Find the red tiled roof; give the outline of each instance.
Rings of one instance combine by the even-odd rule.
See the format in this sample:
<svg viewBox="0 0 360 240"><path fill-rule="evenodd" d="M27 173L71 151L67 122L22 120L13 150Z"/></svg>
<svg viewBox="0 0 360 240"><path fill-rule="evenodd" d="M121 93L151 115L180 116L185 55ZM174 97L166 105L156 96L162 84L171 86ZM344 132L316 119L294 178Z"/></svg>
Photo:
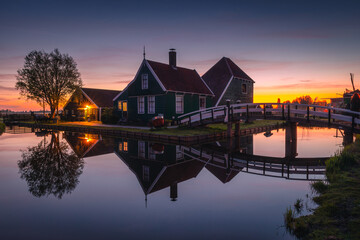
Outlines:
<svg viewBox="0 0 360 240"><path fill-rule="evenodd" d="M185 92L202 94L213 95L210 89L206 85L199 75L195 70L188 69L180 67L173 68L173 67L167 64L147 60L147 61L167 91Z"/></svg>
<svg viewBox="0 0 360 240"><path fill-rule="evenodd" d="M85 88L81 88L86 95L99 107L113 107L113 98L114 98L122 91L110 90L99 89Z"/></svg>
<svg viewBox="0 0 360 240"><path fill-rule="evenodd" d="M215 95L215 102L217 102L222 93L226 87L231 78L231 77L235 77L246 80L253 81L246 73L242 70L229 58L224 57L221 59L202 76L202 78L210 88Z"/></svg>

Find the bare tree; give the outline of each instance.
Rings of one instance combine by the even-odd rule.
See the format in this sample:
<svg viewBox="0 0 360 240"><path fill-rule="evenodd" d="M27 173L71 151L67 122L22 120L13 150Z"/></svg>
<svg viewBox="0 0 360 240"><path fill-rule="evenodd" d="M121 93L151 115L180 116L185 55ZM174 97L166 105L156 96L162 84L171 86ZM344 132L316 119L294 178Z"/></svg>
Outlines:
<svg viewBox="0 0 360 240"><path fill-rule="evenodd" d="M49 105L51 112L51 116L54 118L60 102L62 101L77 88L82 86L82 82L75 60L67 54L61 54L58 49L56 49L50 53L47 53L43 51L31 51L25 58L25 62L23 68L18 70L16 89L20 90L20 94L27 99L34 100L40 104L44 102Z"/></svg>

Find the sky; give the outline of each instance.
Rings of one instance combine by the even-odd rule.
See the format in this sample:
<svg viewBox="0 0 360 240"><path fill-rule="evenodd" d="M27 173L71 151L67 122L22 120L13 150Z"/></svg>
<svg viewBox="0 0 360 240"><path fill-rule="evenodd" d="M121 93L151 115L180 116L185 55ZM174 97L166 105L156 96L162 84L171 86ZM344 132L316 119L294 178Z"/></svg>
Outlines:
<svg viewBox="0 0 360 240"><path fill-rule="evenodd" d="M360 1L315 1L241 1L185 1L92 1L36 1L0 0L0 109L23 110L37 110L41 108L38 104L21 98L15 87L17 70L24 66L24 57L33 50L43 50L49 53L57 47L61 53L66 53L73 57L77 64L85 87L122 90L134 77L143 58L143 47L146 46L146 59L168 63L168 49L175 48L177 52L177 62L179 66L196 69L201 76L224 56L229 57L255 81L254 90L254 102L272 102L290 100L303 95L321 98L340 97L346 88L351 89L350 73L355 73L355 87L360 89Z"/></svg>

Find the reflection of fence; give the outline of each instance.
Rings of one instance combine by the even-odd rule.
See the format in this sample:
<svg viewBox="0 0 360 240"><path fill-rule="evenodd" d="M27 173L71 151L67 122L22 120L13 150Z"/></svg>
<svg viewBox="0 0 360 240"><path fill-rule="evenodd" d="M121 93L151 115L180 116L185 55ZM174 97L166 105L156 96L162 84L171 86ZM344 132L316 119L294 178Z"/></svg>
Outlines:
<svg viewBox="0 0 360 240"><path fill-rule="evenodd" d="M230 173L231 171L244 172L261 175L290 179L307 180L315 180L324 178L325 171L325 167L324 163L327 158L292 158L294 159L283 158L269 157L236 153L229 154L218 152L192 148L183 146L182 150L185 156L190 157L205 163L208 165L222 169Z"/></svg>
<svg viewBox="0 0 360 240"><path fill-rule="evenodd" d="M27 127L13 126L6 126L5 133L12 134L19 134L28 133L32 133L35 131L32 129Z"/></svg>
<svg viewBox="0 0 360 240"><path fill-rule="evenodd" d="M235 104L227 106L221 106L204 109L185 114L178 117L179 124L187 124L192 126L218 122L237 121L241 119L245 119L247 120L256 118L273 119L302 119L309 122L317 120L326 123L332 123L337 122L343 125L350 125L354 127L360 123L360 113L345 109L321 106L316 105L296 104L274 103L245 103L243 104Z"/></svg>

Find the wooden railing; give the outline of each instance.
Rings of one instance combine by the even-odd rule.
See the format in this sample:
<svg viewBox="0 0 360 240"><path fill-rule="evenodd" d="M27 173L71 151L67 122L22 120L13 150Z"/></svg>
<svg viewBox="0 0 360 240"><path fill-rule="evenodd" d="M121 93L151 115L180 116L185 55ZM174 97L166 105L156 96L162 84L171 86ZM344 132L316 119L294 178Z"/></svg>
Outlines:
<svg viewBox="0 0 360 240"><path fill-rule="evenodd" d="M350 123L353 127L360 124L360 112L351 111L347 109L337 108L315 105L280 103L244 103L240 104L233 104L228 106L224 105L195 111L182 115L178 117L178 124L195 125L201 125L209 123L221 122L236 121L243 119L247 120L257 118L261 118L265 119L274 117L282 119L302 118L305 119L309 122L314 119L326 121L330 124L332 122L339 121L345 123Z"/></svg>

